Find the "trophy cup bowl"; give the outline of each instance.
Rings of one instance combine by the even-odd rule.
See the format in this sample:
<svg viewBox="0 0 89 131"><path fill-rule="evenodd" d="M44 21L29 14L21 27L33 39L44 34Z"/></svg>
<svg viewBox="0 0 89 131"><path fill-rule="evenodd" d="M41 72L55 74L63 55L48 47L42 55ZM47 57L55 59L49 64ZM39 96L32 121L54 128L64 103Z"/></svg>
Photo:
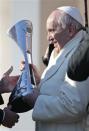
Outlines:
<svg viewBox="0 0 89 131"><path fill-rule="evenodd" d="M17 113L22 113L28 111L34 107L31 105L26 105L28 104L24 102L22 98L26 95L32 92L33 90L34 81L33 83L31 82L35 80L31 80L34 79L33 76L31 69L29 69L29 65L28 54L30 57L30 63L32 60L32 55L31 57L32 53L31 51L32 45L32 31L33 29L31 21L27 20L22 20L18 22L9 29L8 33L10 37L14 40L21 50L24 56L25 62L25 66L22 72L22 73L19 78L18 82L17 82L15 87L10 96L9 99L8 105L11 105L11 110Z"/></svg>

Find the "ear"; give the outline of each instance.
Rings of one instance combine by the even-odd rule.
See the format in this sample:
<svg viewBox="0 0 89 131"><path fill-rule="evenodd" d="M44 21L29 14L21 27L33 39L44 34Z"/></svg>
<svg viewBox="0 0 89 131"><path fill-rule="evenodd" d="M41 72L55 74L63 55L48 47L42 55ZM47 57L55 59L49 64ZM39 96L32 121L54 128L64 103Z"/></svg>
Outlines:
<svg viewBox="0 0 89 131"><path fill-rule="evenodd" d="M75 33L75 27L72 25L70 25L68 29L69 36L72 37Z"/></svg>

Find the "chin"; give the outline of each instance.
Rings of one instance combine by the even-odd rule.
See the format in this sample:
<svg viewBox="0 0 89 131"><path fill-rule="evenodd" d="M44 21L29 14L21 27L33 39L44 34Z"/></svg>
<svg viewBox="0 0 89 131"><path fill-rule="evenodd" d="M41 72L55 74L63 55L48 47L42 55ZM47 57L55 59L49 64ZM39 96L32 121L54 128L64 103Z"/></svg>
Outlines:
<svg viewBox="0 0 89 131"><path fill-rule="evenodd" d="M56 54L57 53L61 52L60 51L58 47L55 47Z"/></svg>

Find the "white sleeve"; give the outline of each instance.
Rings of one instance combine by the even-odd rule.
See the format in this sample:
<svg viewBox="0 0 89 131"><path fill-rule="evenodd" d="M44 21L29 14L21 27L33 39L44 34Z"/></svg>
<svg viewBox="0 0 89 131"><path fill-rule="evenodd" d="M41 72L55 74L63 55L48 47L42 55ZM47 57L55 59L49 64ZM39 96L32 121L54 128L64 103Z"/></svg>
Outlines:
<svg viewBox="0 0 89 131"><path fill-rule="evenodd" d="M35 104L35 106L33 112L33 120L46 121L54 121L58 120L61 124L63 122L67 123L70 122L68 123L76 122L82 119L85 115L86 111L86 107L84 107L84 105L81 100L80 97L79 92L78 94L77 88L76 88L71 85L66 81L65 81L63 85L60 87L58 88L62 88L59 91L57 96L51 96L40 94Z"/></svg>

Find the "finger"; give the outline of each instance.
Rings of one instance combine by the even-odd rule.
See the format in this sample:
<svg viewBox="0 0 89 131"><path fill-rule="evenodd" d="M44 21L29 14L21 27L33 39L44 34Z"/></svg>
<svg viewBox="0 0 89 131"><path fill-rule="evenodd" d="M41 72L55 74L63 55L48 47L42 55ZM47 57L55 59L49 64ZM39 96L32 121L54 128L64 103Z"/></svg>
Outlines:
<svg viewBox="0 0 89 131"><path fill-rule="evenodd" d="M20 67L20 71L23 71L24 70L25 62L26 61L21 61L20 65L19 69Z"/></svg>
<svg viewBox="0 0 89 131"><path fill-rule="evenodd" d="M11 128L14 126L12 125L10 125L8 126L5 127Z"/></svg>
<svg viewBox="0 0 89 131"><path fill-rule="evenodd" d="M12 110L10 109L12 109L12 105L8 105L8 107L7 105L8 109Z"/></svg>
<svg viewBox="0 0 89 131"><path fill-rule="evenodd" d="M19 119L15 119L17 120L14 122L18 123Z"/></svg>
<svg viewBox="0 0 89 131"><path fill-rule="evenodd" d="M15 123L16 121L16 124L19 120L19 115L17 114Z"/></svg>
<svg viewBox="0 0 89 131"><path fill-rule="evenodd" d="M20 118L18 114L17 115L17 119L19 119Z"/></svg>
<svg viewBox="0 0 89 131"><path fill-rule="evenodd" d="M11 123L9 126L9 128L13 128L11 127L15 126L15 123Z"/></svg>
<svg viewBox="0 0 89 131"><path fill-rule="evenodd" d="M13 70L13 66L12 66L2 75L5 76L9 76Z"/></svg>
<svg viewBox="0 0 89 131"><path fill-rule="evenodd" d="M16 114L16 120L20 120L18 119L20 118L18 114Z"/></svg>
<svg viewBox="0 0 89 131"><path fill-rule="evenodd" d="M29 50L26 51L28 52L26 53L31 54L31 51Z"/></svg>
<svg viewBox="0 0 89 131"><path fill-rule="evenodd" d="M21 64L25 64L25 61L21 61Z"/></svg>

